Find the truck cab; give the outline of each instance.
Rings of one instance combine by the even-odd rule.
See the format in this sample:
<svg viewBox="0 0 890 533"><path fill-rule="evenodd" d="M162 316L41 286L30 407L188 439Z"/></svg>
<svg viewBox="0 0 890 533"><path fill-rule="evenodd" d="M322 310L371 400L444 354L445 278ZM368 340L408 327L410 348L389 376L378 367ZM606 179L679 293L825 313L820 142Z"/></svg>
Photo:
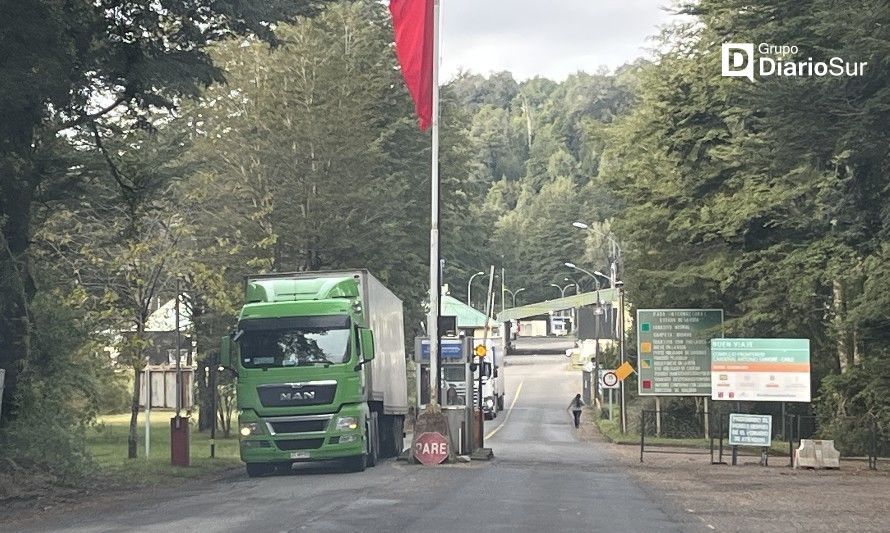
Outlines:
<svg viewBox="0 0 890 533"><path fill-rule="evenodd" d="M247 279L244 304L234 332L222 340L221 360L237 374L237 397L239 413L240 454L251 477L291 466L296 461L344 460L353 471L375 465L379 456L394 456L401 452L404 416L407 411L407 396L401 302L366 271L355 272L278 274Z"/></svg>

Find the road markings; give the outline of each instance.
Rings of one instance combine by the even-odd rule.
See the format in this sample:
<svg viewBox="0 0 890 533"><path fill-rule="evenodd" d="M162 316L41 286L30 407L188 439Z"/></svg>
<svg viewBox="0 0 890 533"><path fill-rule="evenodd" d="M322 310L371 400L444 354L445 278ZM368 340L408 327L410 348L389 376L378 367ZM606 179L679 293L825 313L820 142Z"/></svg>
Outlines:
<svg viewBox="0 0 890 533"><path fill-rule="evenodd" d="M524 381L521 381L515 392L514 397L510 405L503 421L500 425L495 428L484 437L486 440L490 438L498 432L507 423L515 405L519 397Z"/></svg>

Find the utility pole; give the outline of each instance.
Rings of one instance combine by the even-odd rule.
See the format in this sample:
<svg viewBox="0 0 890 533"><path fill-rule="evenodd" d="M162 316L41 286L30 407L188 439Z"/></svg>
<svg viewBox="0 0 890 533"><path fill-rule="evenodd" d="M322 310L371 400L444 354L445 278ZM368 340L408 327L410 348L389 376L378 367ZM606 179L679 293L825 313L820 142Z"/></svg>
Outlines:
<svg viewBox="0 0 890 533"><path fill-rule="evenodd" d="M623 281L616 281L619 299L619 330L620 361L622 365L626 362L625 352L625 331L624 318L625 314L624 303L624 296ZM620 380L620 400L621 422L621 429L622 433L627 433L626 398L624 380Z"/></svg>
<svg viewBox="0 0 890 533"><path fill-rule="evenodd" d="M182 373L180 352L181 348L180 319L180 281L177 277L175 286L176 290L174 311L175 317L176 343L176 381L175 408L175 416L177 420L181 417L182 395Z"/></svg>
<svg viewBox="0 0 890 533"><path fill-rule="evenodd" d="M503 313L505 310L505 295L506 291L505 276L505 268L502 267L501 272L501 312Z"/></svg>

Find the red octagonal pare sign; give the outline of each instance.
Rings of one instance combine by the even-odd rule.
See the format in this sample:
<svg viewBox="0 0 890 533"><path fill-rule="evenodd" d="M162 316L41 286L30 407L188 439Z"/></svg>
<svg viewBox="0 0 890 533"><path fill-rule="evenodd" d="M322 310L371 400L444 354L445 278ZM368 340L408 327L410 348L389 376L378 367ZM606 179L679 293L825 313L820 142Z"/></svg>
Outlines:
<svg viewBox="0 0 890 533"><path fill-rule="evenodd" d="M414 448L414 457L421 463L425 465L441 464L447 457L449 452L447 439L441 434L437 432L426 432L417 437Z"/></svg>

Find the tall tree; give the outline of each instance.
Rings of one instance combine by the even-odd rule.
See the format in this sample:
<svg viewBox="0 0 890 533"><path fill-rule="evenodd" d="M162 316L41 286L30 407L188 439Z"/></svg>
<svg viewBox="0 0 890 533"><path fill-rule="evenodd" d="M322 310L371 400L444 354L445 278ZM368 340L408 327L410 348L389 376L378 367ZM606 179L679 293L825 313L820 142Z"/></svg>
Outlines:
<svg viewBox="0 0 890 533"><path fill-rule="evenodd" d="M28 252L32 234L32 207L66 194L70 183L65 174L56 171L58 133L66 129L87 127L110 118L127 118L135 125L146 124L145 110L154 107L172 107L179 98L195 94L200 87L223 79L223 71L213 64L205 46L233 34L254 34L274 43L271 23L316 12L322 0L271 1L253 0L234 2L163 0L157 2L114 0L64 2L38 0L31 2L3 2L0 7L3 30L0 35L0 117L0 211L3 215L0 243L0 285L3 289L0 310L0 366L8 372L1 422L15 407L16 378L31 349L32 323L28 309L36 291Z"/></svg>

